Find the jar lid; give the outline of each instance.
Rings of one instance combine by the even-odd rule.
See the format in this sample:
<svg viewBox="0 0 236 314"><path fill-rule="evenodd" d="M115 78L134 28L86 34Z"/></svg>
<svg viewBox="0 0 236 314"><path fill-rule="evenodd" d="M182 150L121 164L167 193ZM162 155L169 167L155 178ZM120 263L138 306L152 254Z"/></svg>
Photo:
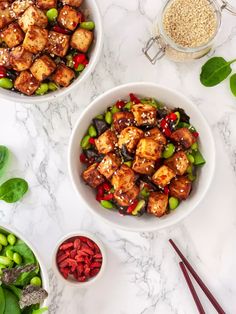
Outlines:
<svg viewBox="0 0 236 314"><path fill-rule="evenodd" d="M234 15L236 15L236 6L231 5L227 0L221 0L222 5L221 8L222 10L225 9Z"/></svg>

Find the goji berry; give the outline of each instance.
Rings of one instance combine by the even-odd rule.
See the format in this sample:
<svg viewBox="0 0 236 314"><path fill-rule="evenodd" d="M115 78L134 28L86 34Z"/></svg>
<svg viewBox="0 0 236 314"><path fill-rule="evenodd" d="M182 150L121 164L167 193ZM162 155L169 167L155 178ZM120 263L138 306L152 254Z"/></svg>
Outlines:
<svg viewBox="0 0 236 314"><path fill-rule="evenodd" d="M68 266L68 262L66 258L65 260L60 263L59 264L59 268L64 268Z"/></svg>
<svg viewBox="0 0 236 314"><path fill-rule="evenodd" d="M111 186L108 182L104 182L106 183L103 183L102 188L103 186L103 189L107 192L111 190Z"/></svg>
<svg viewBox="0 0 236 314"><path fill-rule="evenodd" d="M198 132L194 132L192 133L195 138L198 138L199 137L199 133Z"/></svg>
<svg viewBox="0 0 236 314"><path fill-rule="evenodd" d="M5 68L2 66L0 66L0 78L3 78L7 76L7 72Z"/></svg>
<svg viewBox="0 0 236 314"><path fill-rule="evenodd" d="M59 264L60 263L68 257L67 254L62 254L62 255L57 257L57 263Z"/></svg>
<svg viewBox="0 0 236 314"><path fill-rule="evenodd" d="M90 138L89 141L90 144L95 145L95 139L94 138Z"/></svg>
<svg viewBox="0 0 236 314"><path fill-rule="evenodd" d="M70 254L70 258L73 258L74 259L77 254L77 249L72 249L74 250L71 250Z"/></svg>
<svg viewBox="0 0 236 314"><path fill-rule="evenodd" d="M136 104L140 104L140 99L139 99L132 93L130 93L129 97L130 95L130 101Z"/></svg>
<svg viewBox="0 0 236 314"><path fill-rule="evenodd" d="M93 262L95 263L92 263L90 267L92 268L90 269L96 268L100 268L102 264L98 262Z"/></svg>
<svg viewBox="0 0 236 314"><path fill-rule="evenodd" d="M92 257L97 258L102 258L102 255L100 254L96 254Z"/></svg>
<svg viewBox="0 0 236 314"><path fill-rule="evenodd" d="M86 276L79 276L78 279L79 282L83 282L86 281Z"/></svg>
<svg viewBox="0 0 236 314"><path fill-rule="evenodd" d="M112 200L114 198L114 194L110 193L111 194L104 195L102 198L102 200Z"/></svg>
<svg viewBox="0 0 236 314"><path fill-rule="evenodd" d="M86 21L85 20L84 14L82 12L78 12L78 14L77 14L79 19L79 23Z"/></svg>
<svg viewBox="0 0 236 314"><path fill-rule="evenodd" d="M91 240L87 239L86 242L89 247L93 249L94 249L94 244Z"/></svg>
<svg viewBox="0 0 236 314"><path fill-rule="evenodd" d="M88 248L84 248L80 250L82 250L82 252L89 254L87 255L92 255L93 256L94 255L94 251L92 249Z"/></svg>
<svg viewBox="0 0 236 314"><path fill-rule="evenodd" d="M90 271L90 276L93 277L97 275L99 273L100 269L101 268L95 268Z"/></svg>
<svg viewBox="0 0 236 314"><path fill-rule="evenodd" d="M70 271L68 268L61 268L59 269L65 279L67 279Z"/></svg>
<svg viewBox="0 0 236 314"><path fill-rule="evenodd" d="M74 247L75 249L79 249L80 248L81 242L79 238L76 238L74 241Z"/></svg>
<svg viewBox="0 0 236 314"><path fill-rule="evenodd" d="M80 162L86 164L88 161L88 159L84 153L83 152L80 156Z"/></svg>
<svg viewBox="0 0 236 314"><path fill-rule="evenodd" d="M60 250L63 250L64 251L68 249L69 248L73 247L73 243L71 242L67 243L65 243L60 246Z"/></svg>
<svg viewBox="0 0 236 314"><path fill-rule="evenodd" d="M121 100L120 100L116 102L116 107L119 109L121 109L125 106L125 102Z"/></svg>
<svg viewBox="0 0 236 314"><path fill-rule="evenodd" d="M84 272L84 265L80 263L80 265L79 263L77 267L77 271L80 275L81 274Z"/></svg>

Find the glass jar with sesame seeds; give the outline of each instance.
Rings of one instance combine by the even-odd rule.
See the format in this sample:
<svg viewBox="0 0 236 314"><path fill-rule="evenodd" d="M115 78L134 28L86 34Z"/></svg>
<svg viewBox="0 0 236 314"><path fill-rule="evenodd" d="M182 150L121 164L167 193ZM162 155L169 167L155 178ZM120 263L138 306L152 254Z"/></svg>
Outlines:
<svg viewBox="0 0 236 314"><path fill-rule="evenodd" d="M210 51L220 29L222 9L225 9L235 15L236 15L236 8L233 8L227 1L223 0L168 0L161 11L158 21L155 26L153 31L153 35L148 41L143 49L144 53L151 63L154 64L160 59L165 56L174 61L179 62L189 61L200 58Z"/></svg>

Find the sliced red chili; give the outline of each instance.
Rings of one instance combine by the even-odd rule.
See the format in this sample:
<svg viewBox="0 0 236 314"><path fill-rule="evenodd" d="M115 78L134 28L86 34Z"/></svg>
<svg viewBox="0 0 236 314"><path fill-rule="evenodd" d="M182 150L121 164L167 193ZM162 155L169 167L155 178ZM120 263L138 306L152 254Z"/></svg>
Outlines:
<svg viewBox="0 0 236 314"><path fill-rule="evenodd" d="M102 183L104 184L102 185L104 190L108 192L109 191L110 191L112 187L108 182L104 182L106 183Z"/></svg>
<svg viewBox="0 0 236 314"><path fill-rule="evenodd" d="M53 31L63 34L70 34L70 31L67 30L57 25L55 25L52 29Z"/></svg>
<svg viewBox="0 0 236 314"><path fill-rule="evenodd" d="M120 100L116 102L116 107L119 109L121 109L125 106L125 102L121 100Z"/></svg>
<svg viewBox="0 0 236 314"><path fill-rule="evenodd" d="M178 117L177 116L176 114L172 112L172 114L171 112L168 116L171 121L176 121Z"/></svg>
<svg viewBox="0 0 236 314"><path fill-rule="evenodd" d="M112 200L114 198L114 194L112 193L105 195L102 197L102 200Z"/></svg>
<svg viewBox="0 0 236 314"><path fill-rule="evenodd" d="M199 137L199 133L198 132L194 132L192 133L195 138L198 138Z"/></svg>
<svg viewBox="0 0 236 314"><path fill-rule="evenodd" d="M136 104L140 104L140 99L136 97L133 93L130 93L129 97L130 95L130 101Z"/></svg>
<svg viewBox="0 0 236 314"><path fill-rule="evenodd" d="M133 202L134 203L130 205L127 209L127 213L130 214L131 214L136 207L138 203L138 200L136 200Z"/></svg>
<svg viewBox="0 0 236 314"><path fill-rule="evenodd" d="M89 143L93 145L95 145L95 139L91 137L89 140Z"/></svg>
<svg viewBox="0 0 236 314"><path fill-rule="evenodd" d="M77 54L73 57L74 67L76 69L78 68L79 64L83 64L83 61L84 63L86 59L86 55L82 53L79 53Z"/></svg>
<svg viewBox="0 0 236 314"><path fill-rule="evenodd" d="M169 193L170 192L168 187L166 186L164 189L164 194L168 195Z"/></svg>

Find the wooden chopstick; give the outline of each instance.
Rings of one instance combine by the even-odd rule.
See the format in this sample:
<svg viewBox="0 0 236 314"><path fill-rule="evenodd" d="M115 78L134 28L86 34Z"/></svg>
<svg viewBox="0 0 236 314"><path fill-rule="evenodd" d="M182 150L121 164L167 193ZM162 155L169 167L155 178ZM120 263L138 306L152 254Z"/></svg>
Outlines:
<svg viewBox="0 0 236 314"><path fill-rule="evenodd" d="M199 276L179 249L172 239L169 239L169 241L172 246L183 262L201 288L205 294L216 310L219 314L226 314L226 313L222 308L210 291Z"/></svg>
<svg viewBox="0 0 236 314"><path fill-rule="evenodd" d="M207 313L205 312L198 296L190 278L186 268L183 262L182 261L178 263L182 271L188 286L194 300L199 312L199 314L203 314Z"/></svg>

